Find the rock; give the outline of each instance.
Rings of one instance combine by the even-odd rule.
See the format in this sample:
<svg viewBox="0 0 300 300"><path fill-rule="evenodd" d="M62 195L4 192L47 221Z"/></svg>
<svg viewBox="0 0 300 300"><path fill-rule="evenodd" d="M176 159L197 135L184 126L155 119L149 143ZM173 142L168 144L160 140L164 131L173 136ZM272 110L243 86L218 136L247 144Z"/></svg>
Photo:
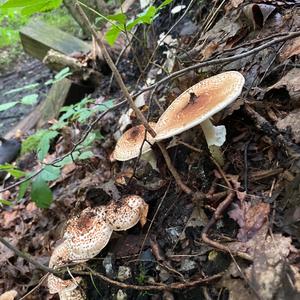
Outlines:
<svg viewBox="0 0 300 300"><path fill-rule="evenodd" d="M193 270L197 268L197 263L194 261L187 258L182 260L181 265L179 270L181 271L185 271L185 272Z"/></svg>
<svg viewBox="0 0 300 300"><path fill-rule="evenodd" d="M118 290L116 297L116 300L126 300L127 298L127 294L122 290Z"/></svg>
<svg viewBox="0 0 300 300"><path fill-rule="evenodd" d="M118 274L117 277L120 281L124 281L132 277L131 269L129 267L125 266L120 266L118 270Z"/></svg>

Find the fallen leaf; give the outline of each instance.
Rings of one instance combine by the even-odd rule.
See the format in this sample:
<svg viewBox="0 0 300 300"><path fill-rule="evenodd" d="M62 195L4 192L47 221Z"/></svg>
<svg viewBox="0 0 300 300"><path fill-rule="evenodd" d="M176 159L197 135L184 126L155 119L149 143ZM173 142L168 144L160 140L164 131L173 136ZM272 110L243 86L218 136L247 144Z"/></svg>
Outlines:
<svg viewBox="0 0 300 300"><path fill-rule="evenodd" d="M282 279L286 271L285 268L286 258L290 252L291 248L291 243L292 241L290 237L285 237L280 234L274 234L273 236L269 236L264 240L258 242L255 250L254 257L253 265L249 268L246 274L252 285L259 295L260 295L261 299L268 300L274 299L274 297L277 293L282 287Z"/></svg>
<svg viewBox="0 0 300 300"><path fill-rule="evenodd" d="M263 27L269 17L275 9L276 7L272 5L262 4L249 4L244 7L243 10L244 13L249 20L251 20L254 29Z"/></svg>
<svg viewBox="0 0 300 300"><path fill-rule="evenodd" d="M277 128L280 130L286 130L290 128L291 130L292 136L296 144L300 142L300 109L296 109L292 111L286 116L286 117L280 120L276 123Z"/></svg>
<svg viewBox="0 0 300 300"><path fill-rule="evenodd" d="M239 241L247 241L253 237L260 229L267 219L270 211L270 205L267 203L260 203L252 205L248 202L244 201L238 207L238 205L232 210L227 214L238 223L240 227L237 237Z"/></svg>
<svg viewBox="0 0 300 300"><path fill-rule="evenodd" d="M230 0L231 5L235 8L236 8L245 1L243 0Z"/></svg>
<svg viewBox="0 0 300 300"><path fill-rule="evenodd" d="M299 68L295 68L293 69L292 69L283 77L276 83L268 88L267 91L276 90L283 88L285 88L288 92L291 99L295 101L300 100L300 70Z"/></svg>
<svg viewBox="0 0 300 300"><path fill-rule="evenodd" d="M284 61L289 58L293 56L298 55L300 54L300 37L295 38L287 42L281 51L279 55L280 61Z"/></svg>

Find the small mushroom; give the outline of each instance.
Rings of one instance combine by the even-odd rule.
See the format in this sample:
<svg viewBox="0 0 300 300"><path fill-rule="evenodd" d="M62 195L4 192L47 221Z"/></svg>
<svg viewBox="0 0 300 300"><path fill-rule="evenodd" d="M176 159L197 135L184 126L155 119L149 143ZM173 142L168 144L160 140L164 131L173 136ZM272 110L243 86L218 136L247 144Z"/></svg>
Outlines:
<svg viewBox="0 0 300 300"><path fill-rule="evenodd" d="M191 87L176 98L159 119L155 127L156 133L155 141L159 141L171 137L200 124L204 133L209 149L218 161L222 160L221 153L218 147L222 146L225 141L226 134L226 130L224 126L215 126L208 119L231 103L240 95L245 81L241 73L234 71L228 71L203 80Z"/></svg>
<svg viewBox="0 0 300 300"><path fill-rule="evenodd" d="M139 222L140 222L142 226L146 223L146 219L148 211L148 204L139 196L135 195L131 195L121 199L119 202L114 201L109 204L106 209L106 220L110 227L115 231L121 231L126 230L134 226Z"/></svg>
<svg viewBox="0 0 300 300"><path fill-rule="evenodd" d="M68 249L69 253L69 259L72 261L79 260L84 261L94 257L106 246L109 240L113 230L111 228L105 221L105 211L104 207L100 207L96 209L88 208L82 211L80 215L73 218L69 221L64 236L66 245Z"/></svg>
<svg viewBox="0 0 300 300"><path fill-rule="evenodd" d="M49 274L48 279L48 284L49 292L52 294L59 293L63 291L67 291L69 292L75 290L82 279L81 277L75 277L74 279L70 279L64 280L52 274Z"/></svg>
<svg viewBox="0 0 300 300"><path fill-rule="evenodd" d="M156 164L156 160L153 153L151 149L152 144L155 142L153 137L148 133L145 136L145 127L142 125L138 125L131 128L124 133L118 141L112 154L111 155L110 160L126 161L137 157L142 154L141 158L149 162L154 169L157 169ZM156 123L152 122L149 122L150 127L155 130Z"/></svg>

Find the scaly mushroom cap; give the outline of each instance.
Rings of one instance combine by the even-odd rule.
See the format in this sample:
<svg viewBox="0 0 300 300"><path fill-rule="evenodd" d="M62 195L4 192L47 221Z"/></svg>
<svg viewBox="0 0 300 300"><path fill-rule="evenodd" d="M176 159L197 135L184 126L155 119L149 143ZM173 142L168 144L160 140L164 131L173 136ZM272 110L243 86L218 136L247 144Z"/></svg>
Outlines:
<svg viewBox="0 0 300 300"><path fill-rule="evenodd" d="M151 146L154 142L154 138L147 132L145 141L145 128L142 124L137 126L133 127L126 131L121 137L118 141L112 154L111 155L111 159L113 160L126 161L139 156L141 147L143 146L142 153L145 153L151 150ZM156 123L149 122L150 127L155 130Z"/></svg>
<svg viewBox="0 0 300 300"><path fill-rule="evenodd" d="M106 209L106 220L114 231L121 231L126 230L136 225L140 221L143 227L144 223L145 224L148 211L148 204L139 196L135 195L131 195L124 198L118 202L114 201L109 204Z"/></svg>
<svg viewBox="0 0 300 300"><path fill-rule="evenodd" d="M49 265L50 268L58 267L63 265L69 262L69 251L68 251L66 243L63 242L58 246L55 248L50 258Z"/></svg>
<svg viewBox="0 0 300 300"><path fill-rule="evenodd" d="M94 257L106 246L109 241L112 231L110 227L105 221L103 212L104 208L99 208L95 209L87 208L78 216L71 219L68 224L64 237L66 240L65 242L69 252L69 257L71 261L79 260L83 261Z"/></svg>
<svg viewBox="0 0 300 300"><path fill-rule="evenodd" d="M49 292L52 294L58 293L62 291L68 291L68 292L72 291L77 288L77 287L79 283L82 279L81 277L77 277L73 278L76 280L70 279L66 280L62 280L62 279L52 274L49 274L48 279L48 284Z"/></svg>
<svg viewBox="0 0 300 300"><path fill-rule="evenodd" d="M212 116L224 108L236 99L240 95L245 81L243 75L236 71L228 71L203 80L191 87L176 98L159 119L155 128L157 135L154 141L159 141L171 137L195 126Z"/></svg>
<svg viewBox="0 0 300 300"><path fill-rule="evenodd" d="M86 298L83 294L80 289L76 288L78 289L71 290L73 291L64 290L60 292L59 291L60 300L85 300Z"/></svg>

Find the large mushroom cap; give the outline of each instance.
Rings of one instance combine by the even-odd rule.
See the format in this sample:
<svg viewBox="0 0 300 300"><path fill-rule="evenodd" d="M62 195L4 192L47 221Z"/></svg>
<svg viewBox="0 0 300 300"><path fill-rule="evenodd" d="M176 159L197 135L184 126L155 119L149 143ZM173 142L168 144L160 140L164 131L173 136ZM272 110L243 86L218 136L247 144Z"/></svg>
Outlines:
<svg viewBox="0 0 300 300"><path fill-rule="evenodd" d="M146 142L145 139L145 128L142 124L131 128L124 133L118 141L114 150L111 156L111 159L122 161L126 161L139 156L141 147L143 146L142 153L145 153L151 150L151 146L154 142L154 138L147 132L146 137ZM156 123L149 122L150 127L155 130Z"/></svg>
<svg viewBox="0 0 300 300"><path fill-rule="evenodd" d="M88 208L83 210L80 215L71 219L68 224L64 237L66 240L65 242L67 246L69 253L69 257L71 261L78 260L87 260L95 256L106 246L109 241L112 231L110 227L105 221L103 211L104 210L100 208L94 209Z"/></svg>
<svg viewBox="0 0 300 300"><path fill-rule="evenodd" d="M115 201L110 203L107 207L106 212L106 220L114 231L121 231L126 230L136 225L140 221L143 226L145 224L148 211L148 204L140 196L134 195L129 196L125 197L118 202Z"/></svg>
<svg viewBox="0 0 300 300"><path fill-rule="evenodd" d="M197 125L215 114L224 108L236 99L240 95L245 81L243 75L236 71L229 71L211 77L201 81L188 89L172 102L172 103L162 115L158 121L155 128L157 135L154 139L157 141L165 139L180 133Z"/></svg>

